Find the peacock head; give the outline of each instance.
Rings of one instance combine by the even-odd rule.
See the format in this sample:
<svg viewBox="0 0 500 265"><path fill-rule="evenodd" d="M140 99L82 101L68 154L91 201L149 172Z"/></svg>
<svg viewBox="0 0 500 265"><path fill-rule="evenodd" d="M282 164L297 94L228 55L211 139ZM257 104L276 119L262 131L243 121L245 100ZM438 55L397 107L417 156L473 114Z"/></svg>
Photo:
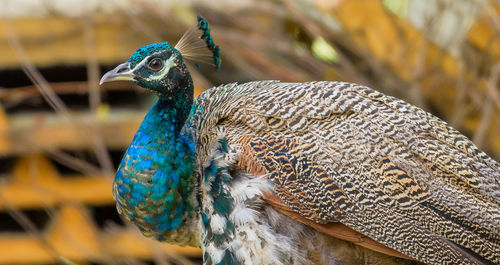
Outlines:
<svg viewBox="0 0 500 265"><path fill-rule="evenodd" d="M187 90L192 89L192 79L183 59L189 59L198 62L206 63L214 65L217 70L220 66L220 51L219 46L215 45L211 36L209 27L205 19L198 15L198 25L187 31L179 41L175 47L166 42L150 44L140 48L131 55L129 59L104 75L100 81L100 83L122 80L135 82L140 86L158 93L160 96L169 97L179 92L179 90ZM201 34L195 34L196 31Z"/></svg>
<svg viewBox="0 0 500 265"><path fill-rule="evenodd" d="M129 59L104 75L99 83L115 81L119 80L132 81L145 88L156 92L161 96L167 96L177 92L178 89L189 88L192 83L189 72L183 61L183 57L178 50L166 42L161 43L156 43L147 45L140 48L131 55Z"/></svg>

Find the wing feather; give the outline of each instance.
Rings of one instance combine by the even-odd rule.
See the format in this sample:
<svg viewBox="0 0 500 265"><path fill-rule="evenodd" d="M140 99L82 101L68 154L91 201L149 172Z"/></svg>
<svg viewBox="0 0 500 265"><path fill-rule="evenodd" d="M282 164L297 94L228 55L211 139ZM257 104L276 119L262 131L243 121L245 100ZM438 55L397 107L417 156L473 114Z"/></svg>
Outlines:
<svg viewBox="0 0 500 265"><path fill-rule="evenodd" d="M211 131L216 126L224 126L229 146L242 154L239 165L243 170L263 172L274 185L274 193L290 210L317 225L339 222L399 252L427 263L455 264L458 260L465 264L500 263L500 165L475 146L471 141L439 119L416 107L363 86L338 82L280 83L275 80L242 84L232 84L209 90L196 99L191 122L199 147L198 154L200 161L209 155L209 150L204 150L211 138Z"/></svg>

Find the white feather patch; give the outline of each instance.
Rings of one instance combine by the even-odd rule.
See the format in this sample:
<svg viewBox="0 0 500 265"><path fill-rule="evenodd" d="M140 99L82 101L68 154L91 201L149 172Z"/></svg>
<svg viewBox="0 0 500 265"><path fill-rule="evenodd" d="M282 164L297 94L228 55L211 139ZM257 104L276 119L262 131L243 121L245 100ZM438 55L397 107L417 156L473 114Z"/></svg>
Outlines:
<svg viewBox="0 0 500 265"><path fill-rule="evenodd" d="M212 259L213 264L221 263L219 262L221 261L225 251L218 248L212 243L205 248L205 250Z"/></svg>
<svg viewBox="0 0 500 265"><path fill-rule="evenodd" d="M210 226L214 234L223 234L226 227L226 222L227 222L226 218L218 214L215 214L211 216L210 221Z"/></svg>
<svg viewBox="0 0 500 265"><path fill-rule="evenodd" d="M234 198L236 202L242 202L256 197L257 196L261 196L263 190L271 190L270 184L268 183L266 179L262 177L250 179L243 181L237 182L233 184L231 192L232 197Z"/></svg>
<svg viewBox="0 0 500 265"><path fill-rule="evenodd" d="M234 251L235 257L240 261L244 262L245 265L251 265L253 264L252 259L250 256L250 254L246 248L239 248L238 250Z"/></svg>
<svg viewBox="0 0 500 265"><path fill-rule="evenodd" d="M246 224L255 220L258 213L258 212L241 204L237 204L232 212L229 217L232 223L237 226L242 226Z"/></svg>

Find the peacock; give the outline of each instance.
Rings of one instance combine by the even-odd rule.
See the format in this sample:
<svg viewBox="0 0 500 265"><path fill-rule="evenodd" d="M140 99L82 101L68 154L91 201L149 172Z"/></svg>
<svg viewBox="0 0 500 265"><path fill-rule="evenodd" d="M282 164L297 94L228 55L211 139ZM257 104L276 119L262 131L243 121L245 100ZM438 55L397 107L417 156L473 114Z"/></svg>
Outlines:
<svg viewBox="0 0 500 265"><path fill-rule="evenodd" d="M201 247L205 264L500 264L500 164L476 147L470 140L438 118L408 103L361 85L344 82L322 81L299 83L286 83L278 81L257 81L240 84L232 83L210 88L193 100L193 82L185 60L208 61L218 69L220 65L220 47L215 45L206 20L199 15L197 27L187 32L175 47L166 42L150 44L140 48L126 61L104 75L100 83L122 80L131 81L157 94L159 99L148 112L124 155L114 180L113 190L118 212L136 225L145 236L168 243Z"/></svg>

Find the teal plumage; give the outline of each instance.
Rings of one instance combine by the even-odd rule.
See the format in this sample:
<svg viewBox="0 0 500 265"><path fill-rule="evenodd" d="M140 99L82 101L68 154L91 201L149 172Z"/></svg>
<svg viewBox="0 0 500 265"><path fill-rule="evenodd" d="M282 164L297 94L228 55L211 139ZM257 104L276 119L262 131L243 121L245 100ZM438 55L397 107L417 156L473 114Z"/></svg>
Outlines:
<svg viewBox="0 0 500 265"><path fill-rule="evenodd" d="M359 85L339 82L282 83L277 81L264 81L241 84L229 84L209 89L192 101L193 83L184 62L183 49L163 43L141 47L125 62L103 76L101 81L130 80L158 94L159 99L146 116L125 155L116 174L113 190L119 212L138 226L146 236L181 245L202 246L205 264L415 264L419 261L431 264L500 264L500 165L481 151L468 139L439 119L407 103ZM212 53L216 68L220 63L220 49L214 44L207 22L199 16L198 21L201 38Z"/></svg>
<svg viewBox="0 0 500 265"><path fill-rule="evenodd" d="M183 221L193 215L197 204L194 194L195 190L193 185L195 165L194 156L194 144L192 140L180 134L179 127L174 121L178 118L175 109L169 110L164 107L173 103L167 100L159 100L148 113L126 152L117 172L114 183L114 195L117 199L118 211L140 227L143 232L160 240L165 240L164 234L179 227Z"/></svg>
<svg viewBox="0 0 500 265"><path fill-rule="evenodd" d="M155 70L138 66L144 58L156 54L154 59L163 60L170 58L176 58L170 62L181 66L164 74L169 78L139 78L137 82L157 92L160 98L145 117L131 144L126 152L115 177L113 193L117 201L118 211L132 221L137 224L143 233L161 240L166 240L165 235L169 232L180 227L183 222L193 216L198 203L195 198L194 175L195 166L194 155L194 144L191 138L184 135L180 132L189 112L192 102L193 84L190 76L182 61L182 56L175 48L166 43L159 43L145 46L137 50L126 63L126 68L137 68L137 75L148 76ZM185 243L192 241L191 237L185 238L176 238L176 240ZM169 92L170 88L176 93Z"/></svg>
<svg viewBox="0 0 500 265"><path fill-rule="evenodd" d="M168 43L166 42L162 42L164 43L155 43L144 46L140 48L135 52L131 55L127 62L129 62L131 67L133 68L139 63L147 56L152 54L157 51L164 50L171 50L177 54L181 55L180 52Z"/></svg>

